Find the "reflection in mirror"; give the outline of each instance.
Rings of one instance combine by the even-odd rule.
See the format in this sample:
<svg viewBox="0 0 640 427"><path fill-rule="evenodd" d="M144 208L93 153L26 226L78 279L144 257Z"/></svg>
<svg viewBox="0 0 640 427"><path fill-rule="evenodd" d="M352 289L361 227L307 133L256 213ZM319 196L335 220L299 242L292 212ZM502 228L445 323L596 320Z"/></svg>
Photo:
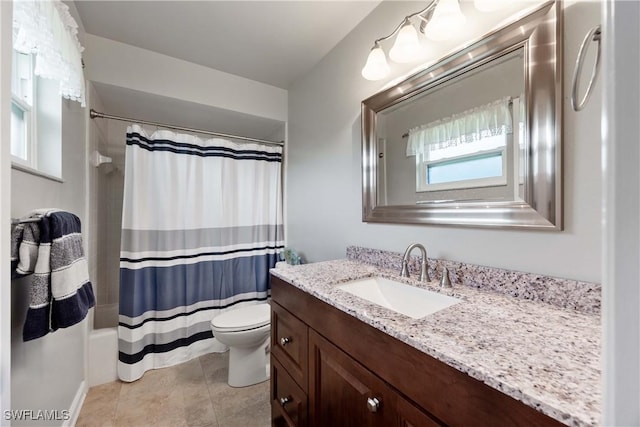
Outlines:
<svg viewBox="0 0 640 427"><path fill-rule="evenodd" d="M523 17L399 83L362 102L363 220L367 222L382 222L530 228L558 230L562 228L561 165L561 109L562 43L561 4L550 0Z"/></svg>
<svg viewBox="0 0 640 427"><path fill-rule="evenodd" d="M382 205L408 205L417 203L482 200L501 201L524 200L523 169L525 162L521 159L526 153L523 135L525 117L524 52L521 47L435 87L378 113L378 202Z"/></svg>

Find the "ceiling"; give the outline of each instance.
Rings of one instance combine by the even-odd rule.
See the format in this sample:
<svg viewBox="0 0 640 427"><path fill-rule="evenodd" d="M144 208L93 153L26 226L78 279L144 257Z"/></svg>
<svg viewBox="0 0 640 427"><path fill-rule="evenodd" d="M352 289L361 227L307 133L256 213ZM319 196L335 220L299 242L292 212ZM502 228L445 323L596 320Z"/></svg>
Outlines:
<svg viewBox="0 0 640 427"><path fill-rule="evenodd" d="M92 34L149 50L278 87L288 89L294 81L308 72L369 13L378 5L379 1L370 0L350 1L105 1L88 1L76 0L75 4L86 32Z"/></svg>

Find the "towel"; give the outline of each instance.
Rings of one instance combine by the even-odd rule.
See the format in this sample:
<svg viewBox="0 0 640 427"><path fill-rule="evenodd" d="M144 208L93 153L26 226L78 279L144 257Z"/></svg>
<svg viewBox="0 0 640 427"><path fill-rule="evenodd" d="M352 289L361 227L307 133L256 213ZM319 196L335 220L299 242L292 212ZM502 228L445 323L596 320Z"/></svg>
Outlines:
<svg viewBox="0 0 640 427"><path fill-rule="evenodd" d="M72 213L55 210L47 210L38 223L19 224L14 231L14 239L20 242L17 250L19 258L16 268L16 276L32 274L30 293L30 302L23 331L23 340L28 341L41 337L60 328L68 327L78 323L84 319L89 309L95 305L95 300L82 247L81 226L79 218ZM33 247L38 247L35 257Z"/></svg>
<svg viewBox="0 0 640 427"><path fill-rule="evenodd" d="M13 229L11 243L11 257L12 279L18 278L26 275L33 274L38 252L38 246L40 239L40 233L38 223L20 223ZM40 216L31 216L31 218Z"/></svg>

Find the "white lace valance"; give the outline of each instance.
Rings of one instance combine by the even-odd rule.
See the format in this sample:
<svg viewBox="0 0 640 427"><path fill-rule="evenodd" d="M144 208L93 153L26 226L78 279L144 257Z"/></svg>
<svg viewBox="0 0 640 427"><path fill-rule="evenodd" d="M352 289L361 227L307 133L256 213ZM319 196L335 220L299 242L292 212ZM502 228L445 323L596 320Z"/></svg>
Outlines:
<svg viewBox="0 0 640 427"><path fill-rule="evenodd" d="M478 141L486 137L512 133L512 115L510 107L511 98L507 97L491 103L481 106L420 126L410 129L406 152L407 156L434 151Z"/></svg>
<svg viewBox="0 0 640 427"><path fill-rule="evenodd" d="M13 0L13 46L15 50L24 53L35 54L35 74L41 77L58 80L60 84L60 95L65 98L80 102L85 107L85 89L81 53L83 49L77 38L77 24L70 14L67 6L59 0L36 1L30 0Z"/></svg>

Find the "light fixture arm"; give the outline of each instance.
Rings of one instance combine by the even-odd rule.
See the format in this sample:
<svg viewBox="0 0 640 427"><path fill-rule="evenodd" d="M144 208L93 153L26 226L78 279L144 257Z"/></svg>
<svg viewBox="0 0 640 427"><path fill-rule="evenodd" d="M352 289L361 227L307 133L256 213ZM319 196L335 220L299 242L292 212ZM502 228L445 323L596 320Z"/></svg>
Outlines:
<svg viewBox="0 0 640 427"><path fill-rule="evenodd" d="M417 16L424 21L429 21L421 16L426 13L431 12L437 5L440 0L433 0L429 5L422 10L412 14L406 16L391 33L387 36L379 38L374 41L374 47L379 46L379 43L387 40L395 36L406 23L410 21L410 19Z"/></svg>

